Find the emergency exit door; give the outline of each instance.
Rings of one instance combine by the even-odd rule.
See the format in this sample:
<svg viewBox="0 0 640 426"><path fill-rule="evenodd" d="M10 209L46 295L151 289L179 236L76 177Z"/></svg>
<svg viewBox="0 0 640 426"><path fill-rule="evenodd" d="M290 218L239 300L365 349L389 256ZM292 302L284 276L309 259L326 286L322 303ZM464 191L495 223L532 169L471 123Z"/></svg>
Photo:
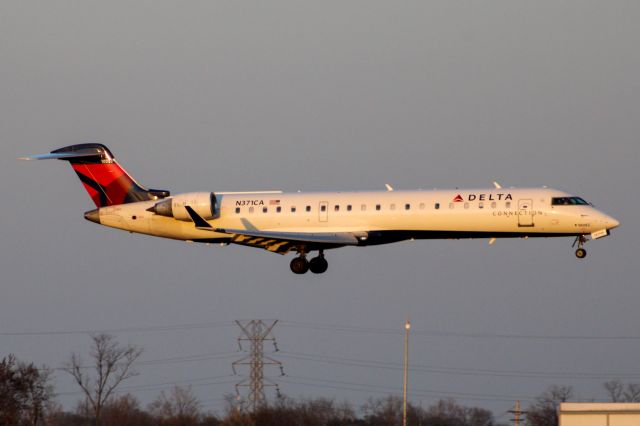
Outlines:
<svg viewBox="0 0 640 426"><path fill-rule="evenodd" d="M518 227L534 227L534 219L533 204L531 199L522 199L518 201Z"/></svg>
<svg viewBox="0 0 640 426"><path fill-rule="evenodd" d="M328 202L326 201L322 201L320 202L319 203L319 210L318 208L319 214L319 221L322 222L327 222L328 220Z"/></svg>

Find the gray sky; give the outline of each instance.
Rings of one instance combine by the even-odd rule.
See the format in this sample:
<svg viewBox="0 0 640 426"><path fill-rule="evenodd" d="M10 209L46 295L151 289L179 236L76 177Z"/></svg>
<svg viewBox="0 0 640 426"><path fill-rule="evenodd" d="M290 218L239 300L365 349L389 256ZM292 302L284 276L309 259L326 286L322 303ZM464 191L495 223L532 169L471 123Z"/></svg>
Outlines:
<svg viewBox="0 0 640 426"><path fill-rule="evenodd" d="M140 374L128 386L191 382L206 408L220 410L220 396L233 390L229 355L189 362L187 356L235 351L238 329L229 324L237 318L280 318L284 323L275 329L281 350L310 356L281 355L288 377L282 392L294 396L330 396L358 403L401 386L402 322L409 312L416 334L411 343L411 361L426 368L411 374L412 400L426 405L445 392L466 404L486 407L501 415L516 398L533 398L551 384L573 385L578 400L604 399L601 383L616 374L638 383L639 320L638 195L640 148L640 3L634 1L338 2L4 1L0 3L0 188L3 210L0 222L0 355L14 353L21 359L58 367L72 351L88 352L87 334L7 335L13 332L129 329L115 333L120 340L144 346L146 361L178 357L179 361L139 364ZM480 241L423 241L360 249L347 248L327 253L331 268L324 276L294 276L287 267L290 258L244 247L207 247L129 234L88 223L81 215L94 206L69 167L62 162L20 163L14 158L84 141L106 143L126 169L146 186L182 191L383 189L387 182L400 189L490 186L494 178L504 185L525 186L548 185L581 195L623 223L609 238L590 243L585 261L575 259L570 239ZM134 391L144 404L155 398L164 384ZM58 392L75 392L72 382L60 372L56 381ZM69 409L79 396L73 394L58 397ZM384 361L383 368L366 367L364 361Z"/></svg>

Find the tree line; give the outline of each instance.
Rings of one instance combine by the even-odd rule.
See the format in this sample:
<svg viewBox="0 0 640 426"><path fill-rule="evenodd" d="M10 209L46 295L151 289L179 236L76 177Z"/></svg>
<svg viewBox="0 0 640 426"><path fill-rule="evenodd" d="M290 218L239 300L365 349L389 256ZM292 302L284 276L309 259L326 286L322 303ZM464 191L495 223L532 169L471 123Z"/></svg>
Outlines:
<svg viewBox="0 0 640 426"><path fill-rule="evenodd" d="M0 426L240 426L393 426L402 424L403 400L396 396L369 399L357 409L347 401L339 402L328 398L298 399L284 396L252 412L244 411L233 396L227 394L224 412L219 415L205 411L190 387L175 386L167 391L163 390L151 404L144 408L133 394L117 393L119 384L138 374L133 367L143 350L133 345L120 346L113 336L106 334L92 335L92 345L89 354L90 361L85 365L80 354L73 353L63 368L74 380L82 395L74 411L66 411L56 402L51 369L21 362L11 354L0 361ZM483 408L463 406L452 399L442 399L426 408L409 403L407 413L408 424L427 426L503 426L507 423L498 423L491 412ZM574 391L569 386L551 386L526 408L525 420L527 426L554 426L558 425L557 410L560 403L571 400ZM612 402L640 402L640 384L612 380L603 384Z"/></svg>

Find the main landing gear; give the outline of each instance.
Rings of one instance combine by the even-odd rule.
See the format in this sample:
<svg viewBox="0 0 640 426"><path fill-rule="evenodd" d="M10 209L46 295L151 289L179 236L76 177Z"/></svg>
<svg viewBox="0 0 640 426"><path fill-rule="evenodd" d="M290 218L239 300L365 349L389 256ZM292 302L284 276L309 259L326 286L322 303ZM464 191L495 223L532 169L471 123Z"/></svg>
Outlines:
<svg viewBox="0 0 640 426"><path fill-rule="evenodd" d="M587 239L582 235L578 235L572 246L573 248L577 243L578 248L576 249L575 254L577 258L582 259L586 257L587 253L587 252L582 246L586 243Z"/></svg>
<svg viewBox="0 0 640 426"><path fill-rule="evenodd" d="M325 272L328 268L328 263L324 257L323 250L320 250L319 255L313 258L309 261L307 260L306 255L303 250L299 252L299 256L293 259L290 264L291 271L296 274L304 274L309 270L315 274L320 274Z"/></svg>

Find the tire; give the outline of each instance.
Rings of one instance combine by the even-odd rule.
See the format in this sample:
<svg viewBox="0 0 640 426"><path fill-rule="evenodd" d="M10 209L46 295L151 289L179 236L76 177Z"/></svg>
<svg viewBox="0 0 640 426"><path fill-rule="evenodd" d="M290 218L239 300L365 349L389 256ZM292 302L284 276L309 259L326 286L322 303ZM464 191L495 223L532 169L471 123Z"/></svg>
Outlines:
<svg viewBox="0 0 640 426"><path fill-rule="evenodd" d="M575 253L576 257L580 259L585 258L587 254L586 250L582 248L578 248Z"/></svg>
<svg viewBox="0 0 640 426"><path fill-rule="evenodd" d="M311 259L309 263L309 268L313 274L321 274L325 272L328 268L328 263L324 257L319 256Z"/></svg>
<svg viewBox="0 0 640 426"><path fill-rule="evenodd" d="M300 257L296 257L291 261L290 266L292 272L296 274L305 274L309 269L309 262L305 259L307 258Z"/></svg>

